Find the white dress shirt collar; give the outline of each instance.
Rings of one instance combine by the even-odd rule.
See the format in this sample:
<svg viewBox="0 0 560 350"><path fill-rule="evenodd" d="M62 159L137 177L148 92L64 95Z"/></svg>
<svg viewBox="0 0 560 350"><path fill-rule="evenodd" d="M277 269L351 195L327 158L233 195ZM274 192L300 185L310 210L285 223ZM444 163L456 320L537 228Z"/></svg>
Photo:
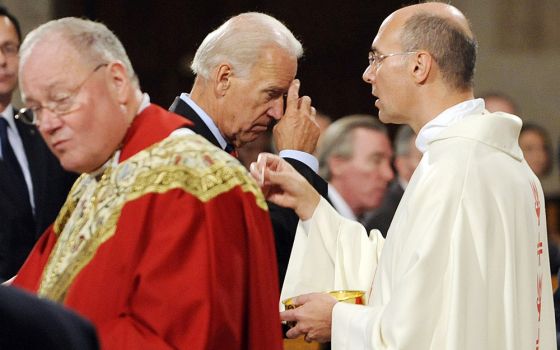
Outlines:
<svg viewBox="0 0 560 350"><path fill-rule="evenodd" d="M186 103L195 111L205 124L210 130L220 145L222 149L225 149L227 145L227 142L220 132L217 126L211 117L200 107L190 98L190 94L186 93L181 93L180 98Z"/></svg>
<svg viewBox="0 0 560 350"><path fill-rule="evenodd" d="M337 211L341 215L346 218L353 220L357 220L357 217L347 203L336 189L329 182L328 187L328 196L333 206Z"/></svg>

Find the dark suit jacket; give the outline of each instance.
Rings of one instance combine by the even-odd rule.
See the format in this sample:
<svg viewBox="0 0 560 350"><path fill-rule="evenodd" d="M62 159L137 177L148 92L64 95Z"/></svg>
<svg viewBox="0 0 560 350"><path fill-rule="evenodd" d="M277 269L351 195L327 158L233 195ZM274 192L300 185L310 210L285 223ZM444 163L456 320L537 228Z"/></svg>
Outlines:
<svg viewBox="0 0 560 350"><path fill-rule="evenodd" d="M9 278L16 274L40 235L54 220L66 198L68 192L75 179L76 175L63 170L55 156L49 150L35 127L25 124L19 120L15 120L18 132L22 141L29 166L33 187L33 193L35 204L35 217L32 213L28 197L23 198L15 191L2 165L0 167L0 280Z"/></svg>
<svg viewBox="0 0 560 350"><path fill-rule="evenodd" d="M81 350L98 349L98 343L94 327L86 320L61 306L49 301L40 299L28 293L13 287L0 286L0 336L0 349L43 349L48 350L71 349Z"/></svg>
<svg viewBox="0 0 560 350"><path fill-rule="evenodd" d="M397 179L396 179L390 183L382 203L380 207L372 212L373 213L367 215L364 220L364 225L368 232L372 229L376 229L380 230L383 237L386 237L390 225L399 203L404 193L404 190Z"/></svg>
<svg viewBox="0 0 560 350"><path fill-rule="evenodd" d="M282 286L286 271L299 219L293 210L284 208L268 203L270 216L275 236L277 259L278 263L280 287ZM192 130L196 133L204 137L219 148L219 143L210 130L194 110L178 97L177 97L171 106L169 110L185 117L194 123ZM328 192L328 188L327 183L310 168L302 162L295 159L285 158L298 172L306 178L309 182L323 197L327 198Z"/></svg>

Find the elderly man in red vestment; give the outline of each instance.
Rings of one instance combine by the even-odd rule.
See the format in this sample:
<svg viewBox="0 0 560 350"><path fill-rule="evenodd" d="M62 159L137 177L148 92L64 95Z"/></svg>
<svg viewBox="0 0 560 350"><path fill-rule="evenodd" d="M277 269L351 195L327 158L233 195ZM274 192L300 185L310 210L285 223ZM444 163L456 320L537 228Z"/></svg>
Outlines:
<svg viewBox="0 0 560 350"><path fill-rule="evenodd" d="M281 349L280 323L277 308L278 293L273 237L264 199L259 189L236 160L185 128L189 122L149 102L149 97L141 92L139 84L125 51L118 39L102 24L75 18L65 18L44 24L29 34L22 45L20 72L22 93L27 109L20 111L17 117L37 125L43 137L65 169L81 173L56 221L43 235L13 283L71 308L95 323L102 348L121 349Z"/></svg>

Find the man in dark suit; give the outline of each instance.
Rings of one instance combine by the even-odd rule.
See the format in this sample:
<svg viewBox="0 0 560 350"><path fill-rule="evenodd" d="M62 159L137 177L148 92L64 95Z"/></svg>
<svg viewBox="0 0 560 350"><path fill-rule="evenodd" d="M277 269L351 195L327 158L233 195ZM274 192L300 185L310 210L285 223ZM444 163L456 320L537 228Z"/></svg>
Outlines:
<svg viewBox="0 0 560 350"><path fill-rule="evenodd" d="M91 323L73 312L53 302L39 298L16 288L0 286L0 336L0 349L41 349L45 350L68 349L92 350L99 348L95 329Z"/></svg>
<svg viewBox="0 0 560 350"><path fill-rule="evenodd" d="M308 96L299 97L300 82L296 79L297 61L303 52L301 44L284 25L272 17L259 13L244 13L229 20L206 37L198 49L191 66L196 78L190 94L183 93L175 99L169 110L187 117L195 124L193 130L217 146L234 155L235 149L253 141L273 123L277 122L273 130L273 140L280 155L291 163L323 196L327 196L327 183L316 174L318 163L313 154L319 135L319 128L315 120L316 111ZM283 282L297 226L298 219L293 211L270 205L270 213L275 235L279 270L280 286Z"/></svg>
<svg viewBox="0 0 560 350"><path fill-rule="evenodd" d="M34 126L28 125L15 118L15 112L11 104L12 95L17 83L19 58L18 53L21 37L20 27L17 19L0 5L0 175L0 282L15 275L39 236L54 220L76 176L62 170L57 159L52 155Z"/></svg>

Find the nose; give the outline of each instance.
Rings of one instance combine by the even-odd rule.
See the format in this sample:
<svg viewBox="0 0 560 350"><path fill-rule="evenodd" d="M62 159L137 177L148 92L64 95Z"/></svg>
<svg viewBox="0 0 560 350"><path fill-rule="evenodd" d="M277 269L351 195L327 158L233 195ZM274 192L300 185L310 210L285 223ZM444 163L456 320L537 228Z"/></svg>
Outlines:
<svg viewBox="0 0 560 350"><path fill-rule="evenodd" d="M60 117L55 113L46 108L42 108L41 110L37 112L38 128L42 133L51 134L62 125L62 121Z"/></svg>
<svg viewBox="0 0 560 350"><path fill-rule="evenodd" d="M384 162L381 170L382 176L385 181L390 182L394 177L394 173L391 166L389 162Z"/></svg>
<svg viewBox="0 0 560 350"><path fill-rule="evenodd" d="M362 78L366 83L373 84L375 77L375 70L373 66L374 65L368 65L362 75Z"/></svg>
<svg viewBox="0 0 560 350"><path fill-rule="evenodd" d="M267 114L276 120L280 120L284 113L284 100L282 96L281 96L273 101L272 100L272 104L269 108Z"/></svg>
<svg viewBox="0 0 560 350"><path fill-rule="evenodd" d="M3 50L0 50L0 66L2 66L6 65L7 61L7 59L6 55L5 55Z"/></svg>

